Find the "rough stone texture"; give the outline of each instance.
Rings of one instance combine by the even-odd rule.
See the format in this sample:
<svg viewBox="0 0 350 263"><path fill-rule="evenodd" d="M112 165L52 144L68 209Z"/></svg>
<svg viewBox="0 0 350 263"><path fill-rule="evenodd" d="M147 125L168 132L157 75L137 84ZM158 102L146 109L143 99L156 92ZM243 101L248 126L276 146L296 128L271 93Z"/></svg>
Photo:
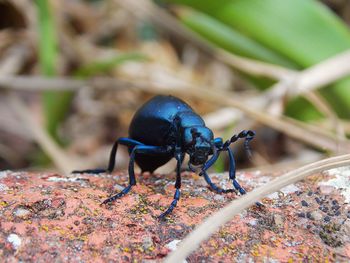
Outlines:
<svg viewBox="0 0 350 263"><path fill-rule="evenodd" d="M197 224L235 198L235 194L219 195L209 191L203 179L193 173L183 173L182 198L174 211L165 221L159 222L156 217L172 202L174 175L149 175L137 176L138 184L130 193L111 205L99 205L109 194L118 190L116 183L125 185L128 179L126 174L92 176L83 174L68 178L56 174L2 171L0 175L0 257L2 262L97 262L101 261L118 262L138 262L161 261ZM265 208L252 207L239 215L223 227L188 258L186 262L226 262L239 261L298 262L302 261L311 262L350 262L350 209L344 195L348 189L337 189L334 183L340 172L350 183L350 177L349 170L336 170L331 174L315 175L302 182L287 187L263 200ZM238 178L248 191L273 179L272 175L268 176L257 173L238 174ZM226 173L213 176L213 181L224 187L230 187Z"/></svg>

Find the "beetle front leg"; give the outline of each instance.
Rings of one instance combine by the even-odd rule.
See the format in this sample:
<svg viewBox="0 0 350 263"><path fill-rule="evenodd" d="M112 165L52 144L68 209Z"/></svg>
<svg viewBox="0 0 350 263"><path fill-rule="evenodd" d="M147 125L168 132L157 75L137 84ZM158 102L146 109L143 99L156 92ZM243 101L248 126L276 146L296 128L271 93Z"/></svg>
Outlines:
<svg viewBox="0 0 350 263"><path fill-rule="evenodd" d="M229 157L229 178L233 181L233 185L237 191L238 190L240 193L241 195L246 194L246 193L245 189L241 187L239 183L237 182L236 177L236 171L235 162L232 150L229 148L227 148L227 150Z"/></svg>
<svg viewBox="0 0 350 263"><path fill-rule="evenodd" d="M212 190L220 194L223 193L237 192L234 190L236 189L223 189L214 184L211 180L209 176L206 171L216 162L220 154L220 151L223 144L223 142L222 138L215 138L214 141L214 145L215 149L214 149L212 157L203 165L202 170L199 174L200 176L204 175L203 176L205 180Z"/></svg>
<svg viewBox="0 0 350 263"><path fill-rule="evenodd" d="M166 211L161 214L158 218L160 219L164 219L167 215L171 213L176 206L180 198L181 179L181 165L184 158L184 154L180 153L177 153L175 156L176 161L177 159L176 173L176 177L175 188L176 188L173 200L172 202Z"/></svg>
<svg viewBox="0 0 350 263"><path fill-rule="evenodd" d="M246 190L240 185L236 179L236 172L234 156L232 150L229 148L227 148L227 150L229 157L229 162L230 166L229 171L229 176L232 181L233 181L233 185L240 193L242 195L246 194ZM256 202L256 205L260 207L264 205L263 204L259 202Z"/></svg>
<svg viewBox="0 0 350 263"><path fill-rule="evenodd" d="M135 155L138 154L148 154L163 153L167 153L168 149L163 148L165 147L152 146L140 145L136 145L131 152L128 170L129 174L129 185L122 190L122 191L117 194L112 196L105 200L102 204L104 204L112 202L128 193L131 189L133 185L136 185L136 180L134 170Z"/></svg>

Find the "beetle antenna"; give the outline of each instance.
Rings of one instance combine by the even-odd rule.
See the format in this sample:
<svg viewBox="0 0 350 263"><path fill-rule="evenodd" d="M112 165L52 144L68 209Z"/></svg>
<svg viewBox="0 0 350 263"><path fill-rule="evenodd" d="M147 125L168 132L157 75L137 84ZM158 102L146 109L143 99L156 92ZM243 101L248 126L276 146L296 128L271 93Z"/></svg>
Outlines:
<svg viewBox="0 0 350 263"><path fill-rule="evenodd" d="M228 140L223 144L223 148L224 150L228 148L230 144L236 142L238 139L245 138L244 145L244 147L250 160L252 159L252 155L251 150L249 143L254 137L255 136L255 132L251 130L243 130L237 135L233 135L230 140Z"/></svg>

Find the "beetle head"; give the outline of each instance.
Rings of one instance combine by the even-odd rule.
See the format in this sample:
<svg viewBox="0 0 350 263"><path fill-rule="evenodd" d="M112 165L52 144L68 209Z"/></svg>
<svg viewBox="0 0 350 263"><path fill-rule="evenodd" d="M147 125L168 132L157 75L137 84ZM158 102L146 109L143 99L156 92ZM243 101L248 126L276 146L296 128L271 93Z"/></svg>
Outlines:
<svg viewBox="0 0 350 263"><path fill-rule="evenodd" d="M190 164L197 165L202 165L208 160L208 156L211 154L213 145L213 134L211 130L207 128L202 126L187 128L184 131L184 143L186 150L190 157Z"/></svg>

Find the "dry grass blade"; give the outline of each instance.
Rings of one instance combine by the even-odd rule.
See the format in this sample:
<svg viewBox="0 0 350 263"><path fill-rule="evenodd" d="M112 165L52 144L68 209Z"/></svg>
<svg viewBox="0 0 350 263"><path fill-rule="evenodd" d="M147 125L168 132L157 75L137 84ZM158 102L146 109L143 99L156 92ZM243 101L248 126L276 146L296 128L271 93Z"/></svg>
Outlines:
<svg viewBox="0 0 350 263"><path fill-rule="evenodd" d="M214 57L223 62L237 69L252 75L266 77L278 80L282 80L286 79L291 78L297 75L296 71L275 65L246 58L235 55L224 50L219 48L213 48L214 52Z"/></svg>
<svg viewBox="0 0 350 263"><path fill-rule="evenodd" d="M74 79L67 77L56 77L50 78L39 76L0 76L0 88L12 90L39 91L44 91L48 90L53 91L77 91L82 88L86 88L87 86L94 87L102 89L122 89L133 88L146 89L146 85L132 81L114 78L104 77L98 77L87 80L82 80Z"/></svg>
<svg viewBox="0 0 350 263"><path fill-rule="evenodd" d="M282 96L288 91L294 96L312 91L316 89L327 85L346 76L350 75L350 63L348 63L350 60L350 51L345 52L322 62L314 66L304 70L297 74L293 75L292 74L288 77L282 80L276 84L270 89L265 94L266 97L272 99L277 99Z"/></svg>
<svg viewBox="0 0 350 263"><path fill-rule="evenodd" d="M350 51L347 51L320 63L303 71L298 75L296 85L296 90L297 94L307 92L315 89L321 87L325 86L333 82L346 76L350 75Z"/></svg>
<svg viewBox="0 0 350 263"><path fill-rule="evenodd" d="M176 94L182 96L185 94L192 97L197 98L223 106L233 107L242 111L249 117L267 126L271 127L288 135L293 138L300 140L308 144L321 149L334 152L345 153L350 149L350 141L344 138L338 138L333 134L318 127L306 124L296 120L286 117L281 117L273 116L266 112L258 110L241 100L233 93L223 91L219 93L208 88L199 88L180 80L176 83L159 83L155 81L143 80L138 81L126 79L109 78L96 78L86 81L78 81L65 79L65 86L62 87L62 90L77 90L86 86L93 86L98 88L115 89L119 89L132 88L160 94ZM13 81L7 81L6 88L18 88L32 90L51 88L56 89L62 85L60 78L47 79L43 78L19 77L18 82L23 86L18 86L16 77L9 77ZM0 86L2 86L1 81L4 77L0 77Z"/></svg>
<svg viewBox="0 0 350 263"><path fill-rule="evenodd" d="M70 78L61 78L63 77L50 78L30 76L0 76L0 87L9 89L22 90L34 91L55 90L60 91L73 90L77 90L83 87L86 83L85 81L77 80Z"/></svg>
<svg viewBox="0 0 350 263"><path fill-rule="evenodd" d="M327 170L338 167L350 165L350 154L348 154L326 159L306 165L300 168L287 173L269 183L269 184L258 188L234 201L207 219L184 239L180 244L177 250L172 252L165 260L166 263L181 262L196 249L197 249L201 242L205 240L221 226L229 221L240 212L265 196L278 190L288 185L296 182L310 175Z"/></svg>
<svg viewBox="0 0 350 263"><path fill-rule="evenodd" d="M67 175L73 170L80 166L76 163L56 144L39 124L35 122L35 121L30 114L30 112L21 100L13 94L9 94L9 100L10 104L18 115L22 121L24 125L30 129L34 137L37 142L42 148L50 157L58 168Z"/></svg>

